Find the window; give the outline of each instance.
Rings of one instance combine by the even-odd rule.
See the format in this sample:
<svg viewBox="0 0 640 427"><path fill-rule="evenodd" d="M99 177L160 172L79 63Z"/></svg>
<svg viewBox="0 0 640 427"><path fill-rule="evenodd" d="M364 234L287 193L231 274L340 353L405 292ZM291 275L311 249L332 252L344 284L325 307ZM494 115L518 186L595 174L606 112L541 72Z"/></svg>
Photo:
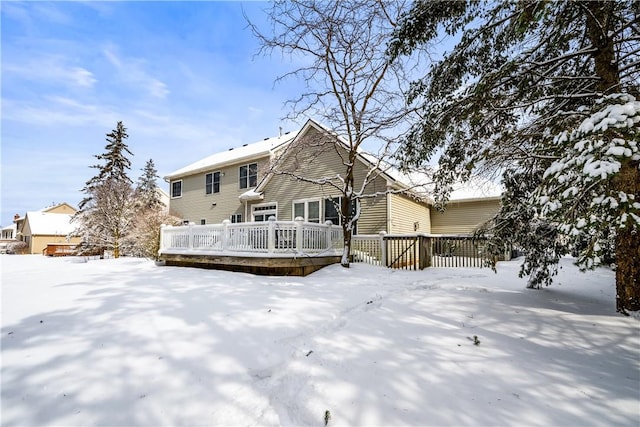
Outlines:
<svg viewBox="0 0 640 427"><path fill-rule="evenodd" d="M178 180L180 181L175 181L171 183L171 197L174 198L178 198L182 196L182 180Z"/></svg>
<svg viewBox="0 0 640 427"><path fill-rule="evenodd" d="M304 218L304 220L308 222L319 223L320 221L320 200L302 200L300 201L294 201L293 206L293 218L300 217Z"/></svg>
<svg viewBox="0 0 640 427"><path fill-rule="evenodd" d="M240 188L243 189L248 188L252 188L257 186L257 163L253 163L248 165L242 166L239 169L239 176Z"/></svg>
<svg viewBox="0 0 640 427"><path fill-rule="evenodd" d="M241 223L242 221L242 214L238 213L234 214L233 213L230 217L231 223Z"/></svg>
<svg viewBox="0 0 640 427"><path fill-rule="evenodd" d="M340 198L334 198L330 199L325 199L324 204L324 221L331 221L335 225L340 225L340 216L339 212L340 206Z"/></svg>
<svg viewBox="0 0 640 427"><path fill-rule="evenodd" d="M207 194L220 193L220 182L221 172L215 172L206 174L205 179L205 193Z"/></svg>
<svg viewBox="0 0 640 427"><path fill-rule="evenodd" d="M341 216L339 212L341 204L341 196L336 198L330 198L324 200L324 221L331 221L335 225L341 225ZM352 217L356 214L357 200L356 203L350 204L350 213ZM353 233L357 235L357 221L354 225Z"/></svg>
<svg viewBox="0 0 640 427"><path fill-rule="evenodd" d="M269 217L273 216L277 218L277 207L275 203L256 205L252 207L253 221L260 222L267 221Z"/></svg>
<svg viewBox="0 0 640 427"><path fill-rule="evenodd" d="M201 219L200 221L200 225L206 225L206 219Z"/></svg>

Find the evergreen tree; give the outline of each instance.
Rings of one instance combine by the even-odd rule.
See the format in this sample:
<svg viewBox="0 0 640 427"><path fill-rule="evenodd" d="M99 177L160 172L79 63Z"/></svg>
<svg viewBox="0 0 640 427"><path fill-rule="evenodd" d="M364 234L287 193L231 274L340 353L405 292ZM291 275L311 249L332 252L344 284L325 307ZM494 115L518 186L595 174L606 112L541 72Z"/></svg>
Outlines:
<svg viewBox="0 0 640 427"><path fill-rule="evenodd" d="M140 205L143 210L158 210L162 208L162 202L158 193L157 178L159 178L155 165L152 159L149 159L142 170L143 174L139 177L136 190Z"/></svg>
<svg viewBox="0 0 640 427"><path fill-rule="evenodd" d="M92 189L110 180L114 180L118 182L125 182L133 184L126 171L130 170L131 163L126 154L133 155L124 141L128 136L126 129L120 120L115 129L106 135L107 144L105 147L105 153L93 156L99 160L104 161L104 164L91 165L91 168L98 169L98 174L86 182L85 187L82 191L87 196L80 202L79 207L81 212L85 204L89 202L91 198L90 194Z"/></svg>
<svg viewBox="0 0 640 427"><path fill-rule="evenodd" d="M82 247L92 250L112 249L116 258L120 255L121 243L130 230L134 214L135 198L133 193L132 182L127 173L130 168L131 163L127 156L132 154L124 140L128 138L127 131L120 120L115 129L106 135L106 153L94 156L105 163L91 166L98 170L98 174L86 182L85 186L81 191L86 195L79 205L79 210L73 218L79 225L76 233L82 237Z"/></svg>
<svg viewBox="0 0 640 427"><path fill-rule="evenodd" d="M423 79L415 83L408 101L420 105L423 115L405 140L403 159L407 167L421 163L441 152L436 178L439 199L447 199L451 183L475 173L503 173L506 192L503 205L490 230L497 244L521 245L528 251L521 274L531 274L530 286L550 283L558 259L568 248L566 243L580 241L578 263L587 268L599 264L608 248L615 248L618 311L640 310L640 176L638 146L637 96L639 91L640 71L638 64L640 3L629 1L575 2L520 1L514 2L442 2L418 1L403 20L388 50L392 58L435 43L443 34L461 37L453 49L432 65ZM616 244L609 244L612 234Z"/></svg>

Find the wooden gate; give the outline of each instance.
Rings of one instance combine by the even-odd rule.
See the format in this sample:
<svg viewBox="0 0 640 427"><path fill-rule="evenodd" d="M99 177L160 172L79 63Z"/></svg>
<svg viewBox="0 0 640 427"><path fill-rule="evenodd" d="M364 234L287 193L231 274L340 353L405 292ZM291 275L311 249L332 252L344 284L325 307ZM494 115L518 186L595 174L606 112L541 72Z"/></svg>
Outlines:
<svg viewBox="0 0 640 427"><path fill-rule="evenodd" d="M396 269L416 270L431 267L470 267L481 268L488 265L489 255L486 240L463 235L432 235L422 234L400 235L388 235L384 232L377 235L354 235L352 239L352 262L358 262L384 266Z"/></svg>

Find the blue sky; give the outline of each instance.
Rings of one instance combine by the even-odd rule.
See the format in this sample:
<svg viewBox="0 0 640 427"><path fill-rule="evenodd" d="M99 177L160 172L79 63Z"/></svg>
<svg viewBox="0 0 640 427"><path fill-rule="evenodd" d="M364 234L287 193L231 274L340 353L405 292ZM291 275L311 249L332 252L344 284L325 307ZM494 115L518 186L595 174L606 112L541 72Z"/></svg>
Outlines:
<svg viewBox="0 0 640 427"><path fill-rule="evenodd" d="M274 86L274 79L296 66L275 53L272 57L255 56L259 45L247 27L243 12L266 29L265 3L211 2L25 2L3 1L1 5L1 191L2 195L0 223L4 226L11 223L13 215L63 202L76 205L82 197L80 190L96 171L88 167L98 162L93 156L104 151L105 137L121 119L128 130L128 145L133 154L130 175L135 182L148 158L153 159L161 176L210 154L277 135L279 126L291 131L303 124L281 121L287 112L283 103L302 90L302 83L291 80ZM163 180L158 180L164 189L168 186Z"/></svg>

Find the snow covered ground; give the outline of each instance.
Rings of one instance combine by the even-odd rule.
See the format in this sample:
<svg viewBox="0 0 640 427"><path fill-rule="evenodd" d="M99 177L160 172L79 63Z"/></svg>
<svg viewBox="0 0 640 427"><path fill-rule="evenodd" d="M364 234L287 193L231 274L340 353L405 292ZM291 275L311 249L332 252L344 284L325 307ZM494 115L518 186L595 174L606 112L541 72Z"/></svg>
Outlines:
<svg viewBox="0 0 640 427"><path fill-rule="evenodd" d="M430 269L417 273L356 264L349 270L334 265L305 278L264 277L219 271L157 266L141 259L97 260L81 263L74 259L2 255L2 358L2 426L303 425L322 426L328 410L329 425L640 425L640 320L615 314L613 272L604 269L582 275L566 259L556 285L539 291L525 289L524 281L517 278L518 262L501 263L497 275L487 269Z"/></svg>

